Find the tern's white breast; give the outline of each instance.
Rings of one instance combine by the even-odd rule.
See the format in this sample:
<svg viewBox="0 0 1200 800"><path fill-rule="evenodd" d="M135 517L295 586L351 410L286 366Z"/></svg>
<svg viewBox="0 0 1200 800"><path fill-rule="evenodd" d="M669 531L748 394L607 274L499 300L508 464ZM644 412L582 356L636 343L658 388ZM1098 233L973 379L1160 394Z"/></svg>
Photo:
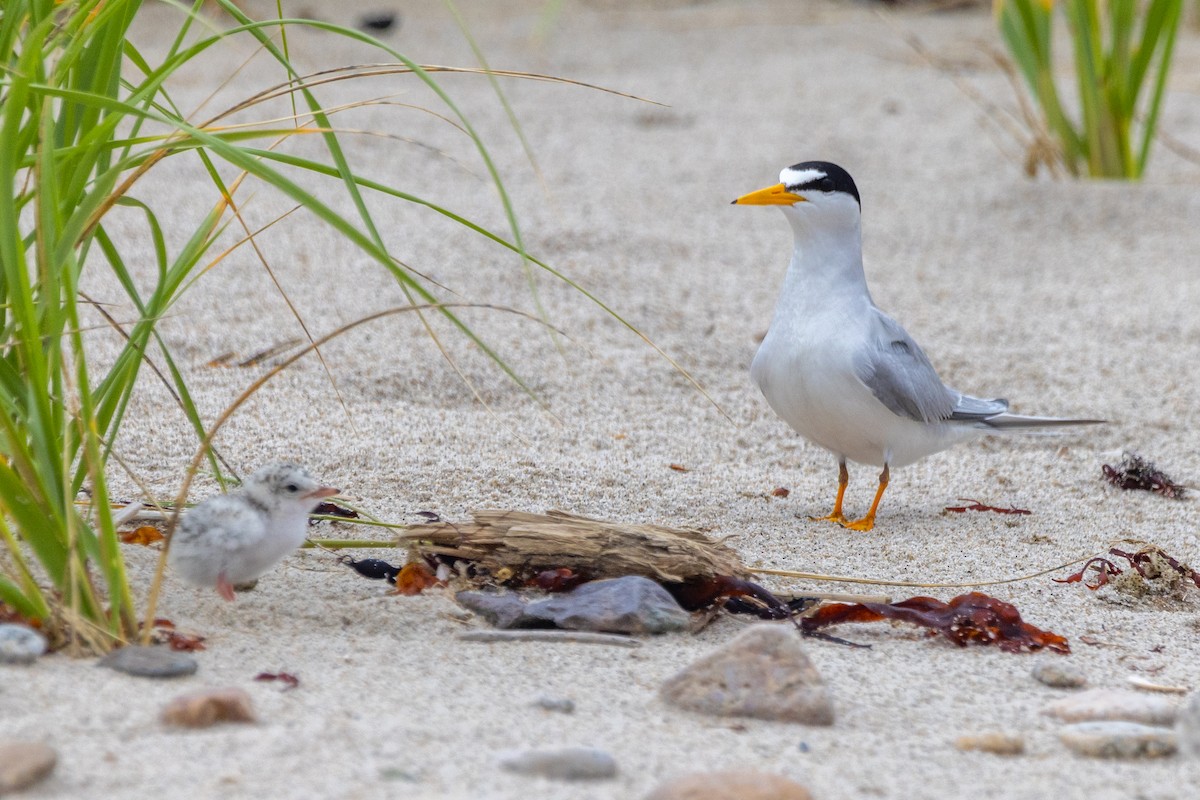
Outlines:
<svg viewBox="0 0 1200 800"><path fill-rule="evenodd" d="M904 466L974 434L958 425L928 424L897 415L881 403L855 372L855 353L868 345L868 330L854 317L822 318L818 315L804 321L792 319L793 324L772 326L754 358L750 372L771 408L803 437L843 459L863 464Z"/></svg>

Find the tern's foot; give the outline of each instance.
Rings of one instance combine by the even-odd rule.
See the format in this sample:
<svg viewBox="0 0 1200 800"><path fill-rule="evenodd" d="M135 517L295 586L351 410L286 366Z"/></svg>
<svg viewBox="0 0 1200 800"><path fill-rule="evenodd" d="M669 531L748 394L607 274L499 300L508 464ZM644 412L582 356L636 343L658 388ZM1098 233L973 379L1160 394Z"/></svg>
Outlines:
<svg viewBox="0 0 1200 800"><path fill-rule="evenodd" d="M868 516L855 521L840 521L841 527L851 530L863 532L872 530L874 526L874 516Z"/></svg>
<svg viewBox="0 0 1200 800"><path fill-rule="evenodd" d="M231 602L235 601L234 587L222 573L218 578L216 588L219 595L226 601Z"/></svg>
<svg viewBox="0 0 1200 800"><path fill-rule="evenodd" d="M822 517L809 516L809 521L830 521L845 526L848 522L841 512L835 512Z"/></svg>

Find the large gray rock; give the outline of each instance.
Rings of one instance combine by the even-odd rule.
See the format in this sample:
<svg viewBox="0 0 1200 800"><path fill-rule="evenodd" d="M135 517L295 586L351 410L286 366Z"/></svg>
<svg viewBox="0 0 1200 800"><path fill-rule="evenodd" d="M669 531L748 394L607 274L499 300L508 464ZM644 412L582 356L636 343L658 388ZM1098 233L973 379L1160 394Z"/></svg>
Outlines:
<svg viewBox="0 0 1200 800"><path fill-rule="evenodd" d="M797 631L790 625L759 624L753 626L725 646L696 662L671 678L659 690L664 701L688 710L719 716L740 716L794 722L811 725L831 725L834 720L833 706L827 687L804 651Z"/></svg>
<svg viewBox="0 0 1200 800"><path fill-rule="evenodd" d="M626 576L621 578L593 581L582 585L570 591L527 602L516 592L461 591L456 597L458 602L500 628L554 627L575 630L637 634L653 634L686 630L690 624L690 616L661 585L649 579L637 576Z"/></svg>
<svg viewBox="0 0 1200 800"><path fill-rule="evenodd" d="M588 582L569 592L551 595L545 599L530 603L526 609L526 615L552 622L558 627L566 629L639 634L654 634L687 630L691 617L659 583L640 576L625 576L620 578Z"/></svg>

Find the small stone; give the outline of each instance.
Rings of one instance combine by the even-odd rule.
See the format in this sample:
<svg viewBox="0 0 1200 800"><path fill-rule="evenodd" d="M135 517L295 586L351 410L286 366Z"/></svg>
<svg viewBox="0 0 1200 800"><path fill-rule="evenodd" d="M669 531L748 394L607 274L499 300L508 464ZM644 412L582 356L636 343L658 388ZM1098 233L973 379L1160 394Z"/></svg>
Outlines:
<svg viewBox="0 0 1200 800"><path fill-rule="evenodd" d="M0 624L0 663L20 664L24 665L31 664L39 657L46 652L47 644L45 637L35 630L25 625L12 623Z"/></svg>
<svg viewBox="0 0 1200 800"><path fill-rule="evenodd" d="M573 713L575 709L575 705L574 701L568 698L560 698L545 696L537 698L533 704L544 710L567 714Z"/></svg>
<svg viewBox="0 0 1200 800"><path fill-rule="evenodd" d="M666 782L647 795L643 800L812 800L812 796L805 787L780 775L750 771L730 770L688 775Z"/></svg>
<svg viewBox="0 0 1200 800"><path fill-rule="evenodd" d="M481 616L495 627L505 629L515 627L527 626L536 620L525 615L526 603L518 594L507 592L463 591L456 594L456 601L469 610Z"/></svg>
<svg viewBox="0 0 1200 800"><path fill-rule="evenodd" d="M530 751L509 754L501 758L500 764L506 770L521 774L538 776L560 780L601 780L614 778L617 773L617 765L612 756L601 750L583 747L572 747L554 750Z"/></svg>
<svg viewBox="0 0 1200 800"><path fill-rule="evenodd" d="M1177 751L1176 733L1169 729L1123 721L1091 721L1064 726L1059 735L1061 741L1073 751L1081 755L1099 758L1153 758L1170 756Z"/></svg>
<svg viewBox="0 0 1200 800"><path fill-rule="evenodd" d="M1055 688L1073 689L1085 686L1087 682L1085 674L1079 669L1069 664L1063 663L1060 658L1038 664L1032 671L1032 677L1040 683Z"/></svg>
<svg viewBox="0 0 1200 800"><path fill-rule="evenodd" d="M180 696L174 699L164 707L160 718L165 724L180 727L200 728L209 727L220 722L247 722L252 723L257 721L249 695L242 689L232 687L200 691Z"/></svg>
<svg viewBox="0 0 1200 800"><path fill-rule="evenodd" d="M1191 696L1190 700L1179 713L1176 725L1176 730L1179 746L1184 755L1200 761L1200 692L1194 692Z"/></svg>
<svg viewBox="0 0 1200 800"><path fill-rule="evenodd" d="M780 625L760 624L751 627L731 642L686 668L668 680L659 691L664 701L689 710L719 716L741 716L794 722L812 725L832 725L834 718L832 701L821 677L808 658L794 628Z"/></svg>
<svg viewBox="0 0 1200 800"><path fill-rule="evenodd" d="M592 581L581 585L573 590L530 603L524 611L530 616L553 622L556 626L566 629L637 634L654 634L688 630L691 617L659 583L640 576L625 576L620 578Z"/></svg>
<svg viewBox="0 0 1200 800"><path fill-rule="evenodd" d="M1089 721L1118 720L1168 727L1174 724L1178 711L1176 705L1168 698L1144 694L1131 690L1099 688L1085 691L1051 703L1044 708L1043 713L1069 723Z"/></svg>
<svg viewBox="0 0 1200 800"><path fill-rule="evenodd" d="M0 741L0 796L23 790L43 780L53 771L57 762L57 755L54 749L42 743L11 741Z"/></svg>
<svg viewBox="0 0 1200 800"><path fill-rule="evenodd" d="M1020 735L998 732L988 732L980 734L960 736L955 742L955 747L962 751L975 751L992 753L998 755L1013 756L1023 754L1025 749L1024 739Z"/></svg>
<svg viewBox="0 0 1200 800"><path fill-rule="evenodd" d="M359 21L359 27L364 30L375 32L386 32L390 30L396 25L397 19L397 14L392 11L376 11L366 13L360 16Z"/></svg>
<svg viewBox="0 0 1200 800"><path fill-rule="evenodd" d="M96 665L110 668L131 675L156 678L171 678L194 674L198 668L197 660L186 653L173 651L164 647L128 645L106 655L98 661Z"/></svg>

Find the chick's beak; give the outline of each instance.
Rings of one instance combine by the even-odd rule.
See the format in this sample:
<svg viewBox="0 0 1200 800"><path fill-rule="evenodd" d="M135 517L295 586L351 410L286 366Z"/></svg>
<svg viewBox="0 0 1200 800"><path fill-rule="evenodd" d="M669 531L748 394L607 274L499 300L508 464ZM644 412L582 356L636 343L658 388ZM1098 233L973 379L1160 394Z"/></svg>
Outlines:
<svg viewBox="0 0 1200 800"><path fill-rule="evenodd" d="M732 204L763 205L790 205L800 202L805 202L804 197L788 192L785 185L781 183L738 197Z"/></svg>
<svg viewBox="0 0 1200 800"><path fill-rule="evenodd" d="M304 495L304 499L319 499L333 496L338 494L340 490L333 487L321 486Z"/></svg>

